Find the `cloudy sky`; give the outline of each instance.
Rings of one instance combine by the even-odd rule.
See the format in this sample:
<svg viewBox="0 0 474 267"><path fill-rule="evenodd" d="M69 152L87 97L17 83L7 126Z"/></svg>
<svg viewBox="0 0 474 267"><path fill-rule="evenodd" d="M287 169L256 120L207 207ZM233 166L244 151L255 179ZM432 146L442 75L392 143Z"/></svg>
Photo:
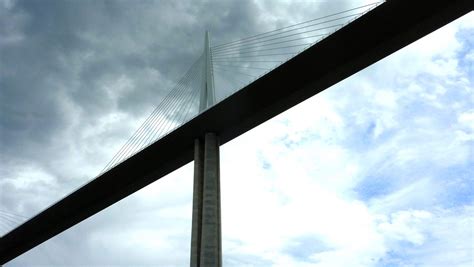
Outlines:
<svg viewBox="0 0 474 267"><path fill-rule="evenodd" d="M471 266L474 260L473 217L474 147L474 16L472 12L276 117L221 147L223 260L225 266ZM3 234L27 217L32 216L96 175L201 52L205 28L211 30L213 42L220 43L361 5L368 1L98 1L26 1L0 0L0 157L0 233ZM7 266L185 266L189 264L191 225L192 163L178 170L10 262Z"/></svg>

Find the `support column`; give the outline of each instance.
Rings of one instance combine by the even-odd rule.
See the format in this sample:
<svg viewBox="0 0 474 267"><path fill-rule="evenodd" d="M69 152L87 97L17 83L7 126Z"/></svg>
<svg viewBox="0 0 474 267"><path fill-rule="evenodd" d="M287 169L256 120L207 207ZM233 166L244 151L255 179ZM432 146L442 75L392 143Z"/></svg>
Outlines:
<svg viewBox="0 0 474 267"><path fill-rule="evenodd" d="M200 267L209 266L222 266L221 232L220 190L219 157L219 146L218 137L213 133L206 133L204 146L203 195L202 224L200 262Z"/></svg>
<svg viewBox="0 0 474 267"><path fill-rule="evenodd" d="M204 162L204 144L202 140L196 138L194 146L194 174L193 197L192 229L191 246L191 267L198 267L200 262L201 231L202 227L202 222L203 184Z"/></svg>
<svg viewBox="0 0 474 267"><path fill-rule="evenodd" d="M222 266L221 212L220 201L220 177L219 154L219 140L215 133L206 133L204 140L196 139L195 144L194 178L193 199L192 232L191 249L191 267Z"/></svg>

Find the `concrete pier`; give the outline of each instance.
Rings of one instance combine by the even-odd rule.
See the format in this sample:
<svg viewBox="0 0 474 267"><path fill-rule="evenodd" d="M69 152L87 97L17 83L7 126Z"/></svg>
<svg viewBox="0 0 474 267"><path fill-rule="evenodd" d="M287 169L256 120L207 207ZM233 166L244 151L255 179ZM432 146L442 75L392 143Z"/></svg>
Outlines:
<svg viewBox="0 0 474 267"><path fill-rule="evenodd" d="M193 200L192 223L191 250L191 262L190 267L198 267L200 262L200 249L201 243L202 221L202 209L203 187L204 157L204 144L202 140L196 139L194 146L194 171L193 194Z"/></svg>
<svg viewBox="0 0 474 267"><path fill-rule="evenodd" d="M219 152L219 144L218 137L213 133L207 133L203 140L195 140L195 150L193 202L192 230L191 253L191 267L222 266L221 227L220 187Z"/></svg>

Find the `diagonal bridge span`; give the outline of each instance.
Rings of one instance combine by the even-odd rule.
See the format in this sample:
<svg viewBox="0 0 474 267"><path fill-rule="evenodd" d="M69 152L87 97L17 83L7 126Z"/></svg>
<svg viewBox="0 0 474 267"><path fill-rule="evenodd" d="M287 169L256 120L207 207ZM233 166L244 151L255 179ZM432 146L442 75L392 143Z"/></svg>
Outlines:
<svg viewBox="0 0 474 267"><path fill-rule="evenodd" d="M189 162L193 160L194 140L208 132L213 132L219 135L221 145L310 97L320 92L424 36L450 22L473 10L474 2L467 0L446 0L438 1L420 0L416 1L404 0L389 0L324 39L245 87L211 107L138 153L112 168L0 238L0 264L4 264L32 248L117 202Z"/></svg>

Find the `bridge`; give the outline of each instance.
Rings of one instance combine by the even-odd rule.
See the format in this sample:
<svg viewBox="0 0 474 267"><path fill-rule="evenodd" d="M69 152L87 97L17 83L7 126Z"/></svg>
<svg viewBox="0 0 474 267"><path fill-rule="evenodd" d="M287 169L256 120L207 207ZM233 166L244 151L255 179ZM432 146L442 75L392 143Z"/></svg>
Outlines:
<svg viewBox="0 0 474 267"><path fill-rule="evenodd" d="M379 5L370 5L350 10L220 45L211 46L210 38L206 35L203 55L196 61L172 90L96 178L0 238L0 264L4 264L32 248L126 197L194 159L195 163L195 185L193 205L193 228L191 262L192 266L220 266L222 255L220 248L220 224L218 147L256 126L396 51L472 10L474 3L466 0L424 1L390 0ZM218 72L230 72L234 76L247 74L242 69L268 69L270 65L256 65L250 63L271 63L271 60L261 59L255 60L256 55L262 57L287 55L291 57L256 79L235 91L229 90L229 95L217 99L214 89L214 78ZM293 38L310 39L309 44L283 43ZM284 50L294 47L305 49L300 52ZM204 217L210 219L206 224Z"/></svg>

